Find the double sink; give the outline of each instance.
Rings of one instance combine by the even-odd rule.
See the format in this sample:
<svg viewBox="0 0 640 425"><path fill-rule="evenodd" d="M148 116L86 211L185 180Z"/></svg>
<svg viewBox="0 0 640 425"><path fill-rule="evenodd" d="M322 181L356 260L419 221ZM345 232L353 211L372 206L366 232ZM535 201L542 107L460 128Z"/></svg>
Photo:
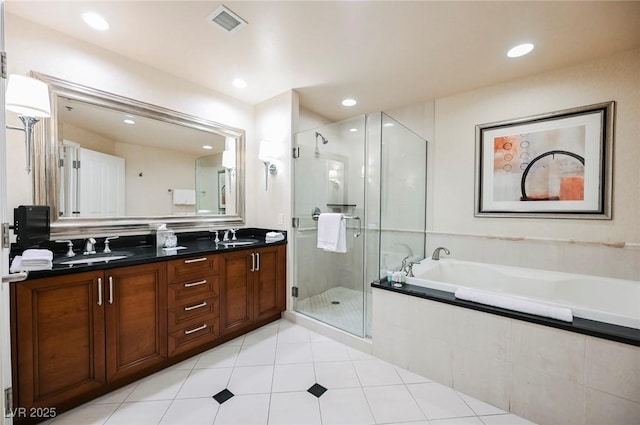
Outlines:
<svg viewBox="0 0 640 425"><path fill-rule="evenodd" d="M132 252L124 251L114 251L108 254L100 254L86 255L81 258L75 259L64 259L56 261L57 264L64 265L90 265L96 263L107 263L111 261L124 259L134 255ZM215 245L220 245L226 248L251 245L261 242L257 239L247 238L242 238L237 240L221 241Z"/></svg>

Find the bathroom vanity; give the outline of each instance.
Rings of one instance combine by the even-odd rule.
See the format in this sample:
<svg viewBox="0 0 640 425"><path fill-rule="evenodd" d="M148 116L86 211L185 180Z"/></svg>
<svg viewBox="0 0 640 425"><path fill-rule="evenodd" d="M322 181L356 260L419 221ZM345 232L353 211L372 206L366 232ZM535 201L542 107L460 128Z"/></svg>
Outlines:
<svg viewBox="0 0 640 425"><path fill-rule="evenodd" d="M179 241L183 249L160 253L155 247L128 247L126 258L105 262L65 265L63 259L54 261L54 269L46 272L30 272L30 279L11 285L12 350L14 407L25 408L27 413L53 409L57 414L206 350L279 318L285 307L286 272L286 241L265 244L263 236L251 245L218 244L207 238ZM18 423L33 423L48 419L41 417L17 417Z"/></svg>

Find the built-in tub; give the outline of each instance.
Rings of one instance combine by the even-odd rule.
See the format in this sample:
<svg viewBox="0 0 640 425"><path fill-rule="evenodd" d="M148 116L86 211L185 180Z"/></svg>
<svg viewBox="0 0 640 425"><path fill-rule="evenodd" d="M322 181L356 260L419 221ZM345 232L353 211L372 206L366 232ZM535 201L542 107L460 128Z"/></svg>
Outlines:
<svg viewBox="0 0 640 425"><path fill-rule="evenodd" d="M413 267L415 277L408 277L406 283L414 285L454 293L460 288L489 292L544 304L549 306L570 309L575 317L621 326L640 329L640 281L628 280L532 269L463 261L448 258L437 260L426 259Z"/></svg>
<svg viewBox="0 0 640 425"><path fill-rule="evenodd" d="M636 424L640 413L638 361L640 354L640 282L461 261L445 258L438 261L427 259L414 266L414 277L399 285L384 279L372 283L372 354L393 364L540 424ZM519 306L540 305L543 313L556 308L572 310L570 322L457 297L462 292L489 294L489 300L504 298Z"/></svg>

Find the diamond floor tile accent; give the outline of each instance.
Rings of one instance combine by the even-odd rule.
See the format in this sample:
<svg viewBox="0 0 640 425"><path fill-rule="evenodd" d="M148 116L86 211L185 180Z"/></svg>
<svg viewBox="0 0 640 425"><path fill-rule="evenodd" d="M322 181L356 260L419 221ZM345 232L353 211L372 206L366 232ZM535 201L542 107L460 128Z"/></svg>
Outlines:
<svg viewBox="0 0 640 425"><path fill-rule="evenodd" d="M232 392L225 388L225 389L214 395L213 397L218 403L222 404L235 396Z"/></svg>
<svg viewBox="0 0 640 425"><path fill-rule="evenodd" d="M321 396L327 391L327 388L326 388L321 385L317 383L314 384L314 385L310 387L307 391L313 395L319 398Z"/></svg>
<svg viewBox="0 0 640 425"><path fill-rule="evenodd" d="M244 424L279 425L294 424L317 425L370 425L374 423L409 423L423 425L436 418L432 423L476 425L483 423L495 425L536 425L526 420L376 358L286 320L279 320L215 348L65 413L53 421L56 425L100 423L107 425L129 424L146 425L231 425Z"/></svg>

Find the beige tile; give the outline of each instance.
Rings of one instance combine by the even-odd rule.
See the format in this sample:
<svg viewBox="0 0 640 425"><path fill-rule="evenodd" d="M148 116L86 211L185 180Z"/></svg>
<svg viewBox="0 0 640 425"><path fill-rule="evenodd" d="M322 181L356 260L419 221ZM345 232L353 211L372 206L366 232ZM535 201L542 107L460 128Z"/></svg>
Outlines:
<svg viewBox="0 0 640 425"><path fill-rule="evenodd" d="M592 337L588 337L586 341L586 371L585 386L607 392L614 395L632 400L640 403L640 347L624 344Z"/></svg>
<svg viewBox="0 0 640 425"><path fill-rule="evenodd" d="M513 320L512 326L511 361L516 364L547 373L557 377L574 381L580 384L584 384L584 370L585 336L580 334L560 330L549 327Z"/></svg>
<svg viewBox="0 0 640 425"><path fill-rule="evenodd" d="M373 332L375 336L375 324L381 321L385 323L395 325L399 327L406 328L409 323L408 316L408 306L410 297L403 294L398 294L393 292L380 290L373 290L373 305L372 310L374 327Z"/></svg>
<svg viewBox="0 0 640 425"><path fill-rule="evenodd" d="M622 425L637 425L640 421L640 403L635 402L617 397L611 395L587 388L586 391L586 425L593 425L611 424Z"/></svg>
<svg viewBox="0 0 640 425"><path fill-rule="evenodd" d="M482 353L455 347L453 353L453 380L455 389L505 410L509 410L509 400L511 364L504 360L493 358Z"/></svg>
<svg viewBox="0 0 640 425"><path fill-rule="evenodd" d="M511 411L516 414L541 425L554 425L561 424L582 425L585 421L584 405L585 401L584 387L572 381L549 375L541 371L514 365L512 371L511 396Z"/></svg>
<svg viewBox="0 0 640 425"><path fill-rule="evenodd" d="M409 310L409 317L412 318L412 333L415 338L434 338L451 343L454 342L455 333L454 306L446 304L414 297L409 297L410 299L408 306Z"/></svg>
<svg viewBox="0 0 640 425"><path fill-rule="evenodd" d="M377 357L400 367L407 368L410 356L409 344L410 340L410 332L405 328L401 328L393 324L384 322L379 322L375 324L373 346L372 354Z"/></svg>
<svg viewBox="0 0 640 425"><path fill-rule="evenodd" d="M454 314L455 320L455 343L457 346L482 352L492 357L505 360L509 360L509 352L511 332L511 323L510 319L494 315L457 307Z"/></svg>
<svg viewBox="0 0 640 425"><path fill-rule="evenodd" d="M410 353L409 364L407 368L410 371L434 381L452 387L453 385L453 346L450 344L437 339L415 339L410 342Z"/></svg>

